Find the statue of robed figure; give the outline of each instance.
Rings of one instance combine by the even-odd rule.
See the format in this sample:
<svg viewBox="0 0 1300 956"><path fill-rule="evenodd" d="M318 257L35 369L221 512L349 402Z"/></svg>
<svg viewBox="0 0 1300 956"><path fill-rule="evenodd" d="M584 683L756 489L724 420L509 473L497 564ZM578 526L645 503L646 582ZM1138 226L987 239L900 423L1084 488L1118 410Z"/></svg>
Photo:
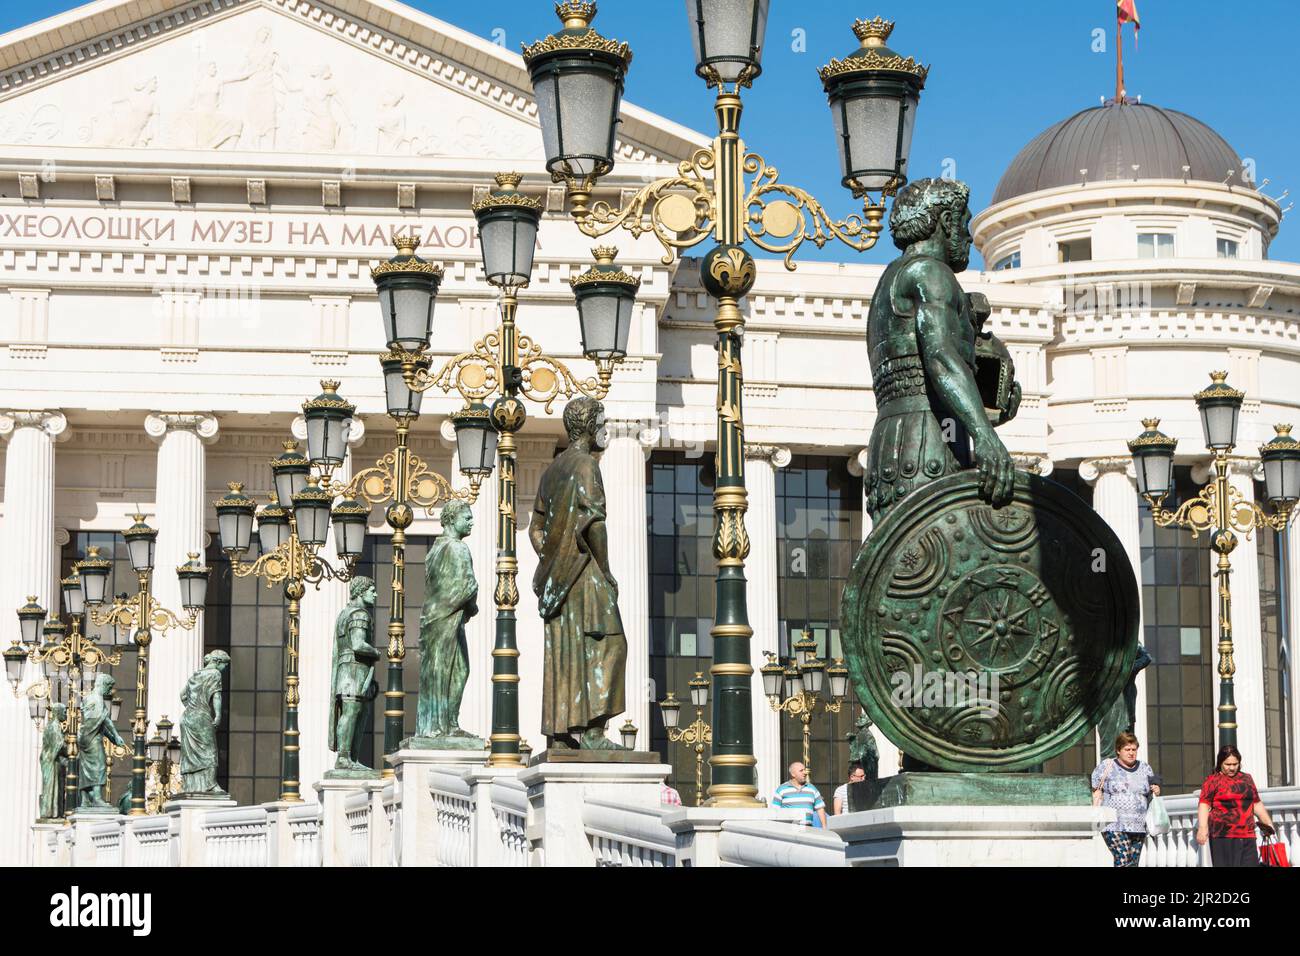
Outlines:
<svg viewBox="0 0 1300 956"><path fill-rule="evenodd" d="M63 722L66 718L67 705L60 703L50 703L48 714L42 733L40 756L41 785L39 815L41 819L52 820L60 818L60 795L63 790L61 772L67 763L67 744Z"/></svg>
<svg viewBox="0 0 1300 956"><path fill-rule="evenodd" d="M581 396L567 404L562 418L571 445L543 472L528 533L539 560L533 583L544 625L543 691L541 728L550 749L624 749L604 736L605 723L625 710L624 682L627 644L617 604L618 588L610 570L606 526L606 499L594 449L605 422L602 404Z"/></svg>
<svg viewBox="0 0 1300 956"><path fill-rule="evenodd" d="M93 689L81 698L81 722L78 731L78 810L106 811L115 812L115 808L102 798L108 775L108 761L103 742L105 738L121 747L126 745L110 718L110 704L116 680L109 674L101 673L96 676Z"/></svg>
<svg viewBox="0 0 1300 956"><path fill-rule="evenodd" d="M202 667L191 676L182 690L180 699L184 709L180 722L182 797L202 796L223 797L229 796L217 783L218 762L216 733L221 721L223 673L229 667L230 655L222 650L214 650L205 655Z"/></svg>
<svg viewBox="0 0 1300 956"><path fill-rule="evenodd" d="M326 773L326 777L374 777L378 773L357 760L367 724L365 717L368 705L378 693L373 671L380 655L371 642L376 588L374 581L365 575L352 579L349 590L350 600L336 619L331 670L331 693L328 726L328 745L337 755L334 769Z"/></svg>
<svg viewBox="0 0 1300 956"><path fill-rule="evenodd" d="M442 533L429 550L425 560L426 588L420 623L420 687L417 711L417 736L440 747L480 749L484 741L459 727L459 713L470 666L464 625L478 613L477 599L478 589L470 550L463 539L472 531L473 519L469 504L455 499L444 506L441 513Z"/></svg>

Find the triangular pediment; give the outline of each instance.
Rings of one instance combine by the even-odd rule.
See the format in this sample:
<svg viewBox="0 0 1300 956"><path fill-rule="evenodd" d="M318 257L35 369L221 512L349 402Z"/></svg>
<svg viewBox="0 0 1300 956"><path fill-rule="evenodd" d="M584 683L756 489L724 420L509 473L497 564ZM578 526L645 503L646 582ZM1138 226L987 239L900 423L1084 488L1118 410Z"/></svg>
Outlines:
<svg viewBox="0 0 1300 956"><path fill-rule="evenodd" d="M126 149L262 152L321 155L497 158L527 163L542 159L536 109L519 56L392 0L340 0L331 6L302 0L102 0L0 38L0 144ZM625 111L620 159L675 162L689 154L705 137L629 105Z"/></svg>

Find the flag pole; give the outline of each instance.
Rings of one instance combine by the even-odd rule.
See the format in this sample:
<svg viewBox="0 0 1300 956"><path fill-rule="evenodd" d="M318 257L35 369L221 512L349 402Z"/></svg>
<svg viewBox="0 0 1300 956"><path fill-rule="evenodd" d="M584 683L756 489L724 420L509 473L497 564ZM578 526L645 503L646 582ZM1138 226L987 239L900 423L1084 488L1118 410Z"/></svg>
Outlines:
<svg viewBox="0 0 1300 956"><path fill-rule="evenodd" d="M1117 67L1116 86L1115 105L1122 105L1124 101L1124 80L1122 27L1123 29L1123 20L1117 16Z"/></svg>

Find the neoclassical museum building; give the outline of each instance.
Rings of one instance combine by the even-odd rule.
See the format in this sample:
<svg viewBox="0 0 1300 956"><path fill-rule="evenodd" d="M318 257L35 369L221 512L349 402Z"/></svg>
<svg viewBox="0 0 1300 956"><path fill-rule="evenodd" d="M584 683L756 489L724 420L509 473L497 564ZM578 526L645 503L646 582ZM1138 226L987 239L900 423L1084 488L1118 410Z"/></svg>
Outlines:
<svg viewBox="0 0 1300 956"><path fill-rule="evenodd" d="M391 451L395 440L377 358L385 349L369 267L391 255L394 232L416 232L423 256L444 266L432 348L442 358L467 350L497 324L496 296L483 277L471 205L505 169L545 204L535 271L519 302L520 329L585 374L569 278L589 267L591 243L574 228L543 165L536 103L520 56L393 0L102 0L0 38L0 643L11 644L26 597L56 608L60 581L92 545L113 562L112 594L135 589L122 535L137 510L158 530L156 598L180 610L175 568L199 551L214 572L199 626L158 635L150 651L149 721L180 718L180 689L208 650L230 653L220 744L221 782L241 804L275 800L279 782L286 616L282 589L230 574L211 505L235 481L263 503L272 486L268 461L305 432L300 407L332 379L358 410L349 455L354 472ZM1025 394L1018 418L1000 430L1020 467L1068 485L1110 523L1140 570L1144 643L1154 662L1139 676L1137 736L1171 794L1199 786L1215 748L1218 622L1207 538L1156 526L1137 491L1127 444L1150 417L1177 440L1177 500L1196 494L1209 461L1193 396L1217 369L1247 394L1231 481L1248 500L1263 492L1253 463L1276 423L1300 420L1300 266L1267 258L1283 213L1246 178L1238 152L1206 124L1181 112L1137 103L1089 108L1036 135L1032 128L972 231L988 270L963 275L964 289L988 296L994 330L1009 346ZM855 551L871 527L862 507L862 456L874 420L864 325L881 266L760 260L744 338L750 613L756 666L810 629L823 655L840 656L840 594ZM656 702L710 666L715 566L710 547L716 364L712 308L692 259L664 267L658 242L620 235L619 263L641 279L628 354L607 400L608 438L602 459L613 567L629 641L627 716L671 763L684 797L693 793L693 753L668 743ZM1263 530L1238 544L1231 578L1240 750L1260 785L1296 784L1299 549L1291 536ZM328 583L304 597L301 645L301 782L306 799L328 765L326 714L334 620L347 599L346 585ZM0 862L28 862L38 786L38 736L25 703L4 684L0 699ZM601 182L612 200L670 170L712 138L625 104L615 171ZM540 751L541 626L530 586L536 557L520 535L521 733ZM519 440L519 514L526 523L540 472L565 443L560 404L533 409ZM754 693L754 724L760 791L769 795L800 750L800 727ZM471 666L461 724L483 737L490 731L491 600L467 629ZM448 417L461 401L431 390L411 438L416 453L459 485ZM813 722L813 778L826 794L843 776L857 701ZM482 595L492 594L496 494L489 479L474 508L473 553ZM389 612L390 532L376 507L359 570L378 581L380 637ZM405 560L414 572L440 529L437 516L416 512ZM1065 774L1091 770L1097 745L1089 739L1044 769ZM407 573L407 634L417 634L424 575ZM133 649L113 669L122 699L134 694ZM382 758L383 708L377 706L368 760ZM418 686L418 640L405 658L408 694ZM897 749L880 739L882 775L897 768ZM129 778L129 760L113 765L112 799ZM89 627L108 646L112 628ZM118 721L129 741L130 705Z"/></svg>

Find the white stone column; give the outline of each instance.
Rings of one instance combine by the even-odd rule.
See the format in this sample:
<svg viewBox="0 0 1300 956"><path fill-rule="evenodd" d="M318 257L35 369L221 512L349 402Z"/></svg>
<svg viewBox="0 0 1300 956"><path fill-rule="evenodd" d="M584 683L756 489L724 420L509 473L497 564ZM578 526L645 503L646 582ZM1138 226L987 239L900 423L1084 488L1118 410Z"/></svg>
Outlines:
<svg viewBox="0 0 1300 956"><path fill-rule="evenodd" d="M151 593L161 605L183 616L177 568L188 561L190 552L202 556L206 549L206 509L210 506L206 485L206 446L217 439L218 419L208 414L153 413L145 419L145 432L159 444L156 477L156 512L151 523L158 531ZM152 725L164 714L178 722L181 711L180 693L189 677L201 666L203 654L203 616L192 630L174 629L165 632L157 631L150 649L148 713Z"/></svg>
<svg viewBox="0 0 1300 956"><path fill-rule="evenodd" d="M618 605L627 643L627 655L625 675L625 712L609 722L608 732L615 737L624 721L630 719L638 729L638 749L649 749L650 707L662 694L652 684L650 677L648 536L646 502L646 463L648 451L658 443L659 431L638 421L607 421L607 442L600 460L600 469L606 496L610 569L619 585Z"/></svg>
<svg viewBox="0 0 1300 956"><path fill-rule="evenodd" d="M491 734L492 674L492 651L495 641L495 607L494 600L499 472L494 468L492 474L483 481L477 498L472 506L473 530L467 540L479 589L478 603L479 613L465 624L469 663L469 674L461 704L460 723L462 728L486 740ZM459 454L456 450L453 454L451 476L454 484L459 487L465 482L460 476ZM454 443L454 431L448 418L442 429L443 437ZM531 581L519 577L519 588L531 587ZM522 547L529 547L524 539Z"/></svg>
<svg viewBox="0 0 1300 956"><path fill-rule="evenodd" d="M1234 652L1234 697L1237 709L1237 745L1242 757L1243 766L1261 787L1268 786L1262 636L1258 565L1258 532L1248 537L1239 533L1237 546L1231 555L1231 630ZM1246 502L1254 502L1254 462L1234 462L1229 464L1229 481ZM1214 642L1216 646L1219 639L1218 619L1215 612ZM1217 656L1214 670L1215 704L1217 709ZM1211 569L1217 565L1217 555L1211 555ZM1217 609L1217 599L1212 597L1212 607Z"/></svg>
<svg viewBox="0 0 1300 956"><path fill-rule="evenodd" d="M1128 457L1110 457L1083 461L1079 468L1080 477L1093 486L1093 507L1119 539L1131 563L1141 594L1141 555L1139 506L1133 461ZM1136 680L1136 715L1134 732L1144 748L1148 746L1147 696L1146 681L1148 669L1139 673ZM1144 641L1144 633L1139 615L1139 639Z"/></svg>
<svg viewBox="0 0 1300 956"><path fill-rule="evenodd" d="M780 654L779 588L775 470L788 465L793 457L788 448L767 445L747 444L745 448L748 501L746 524L751 544L750 554L746 562L746 596L749 621L754 633L751 642L751 664L755 671L751 684L753 739L759 795L767 798L786 775L781 761L780 714L772 709L763 691L760 668L767 663L766 652Z"/></svg>
<svg viewBox="0 0 1300 956"><path fill-rule="evenodd" d="M881 730L872 723L872 733L876 743L879 756L878 770L880 778L892 776L899 772L900 764L899 748L885 736ZM848 468L850 474L860 478L864 476L868 461L868 449L864 448L849 459ZM863 542L869 537L873 524L867 505L866 488L864 481L862 499L862 521L861 532Z"/></svg>
<svg viewBox="0 0 1300 956"><path fill-rule="evenodd" d="M55 477L54 440L67 431L67 419L59 411L15 411L0 413L0 435L9 439L4 476L4 516L0 531L0 643L6 648L20 635L16 611L32 594L47 611L56 608L61 597L55 583L58 559L53 549ZM0 688L0 767L4 767L4 781L0 788L0 865L30 865L33 860L30 830L38 811L39 771L39 743L36 730L29 717L26 698L16 698L7 680ZM29 665L29 674L21 688L36 675Z"/></svg>
<svg viewBox="0 0 1300 956"><path fill-rule="evenodd" d="M300 695L299 721L300 731L300 792L305 800L316 800L318 793L314 786L334 764L335 754L328 746L328 722L331 703L331 667L336 621L349 599L350 583L330 580L321 583L319 589L309 585L301 603L299 658ZM364 440L365 428L361 418L353 417L343 464L333 475L334 481L345 482L354 474L353 450ZM340 566L331 529L330 538L319 553L336 567ZM306 420L301 414L293 421L292 432L301 441L306 441ZM376 641L385 641L383 627L376 628ZM382 689L383 676L377 672L376 677ZM369 467L371 463L364 460L359 468Z"/></svg>

